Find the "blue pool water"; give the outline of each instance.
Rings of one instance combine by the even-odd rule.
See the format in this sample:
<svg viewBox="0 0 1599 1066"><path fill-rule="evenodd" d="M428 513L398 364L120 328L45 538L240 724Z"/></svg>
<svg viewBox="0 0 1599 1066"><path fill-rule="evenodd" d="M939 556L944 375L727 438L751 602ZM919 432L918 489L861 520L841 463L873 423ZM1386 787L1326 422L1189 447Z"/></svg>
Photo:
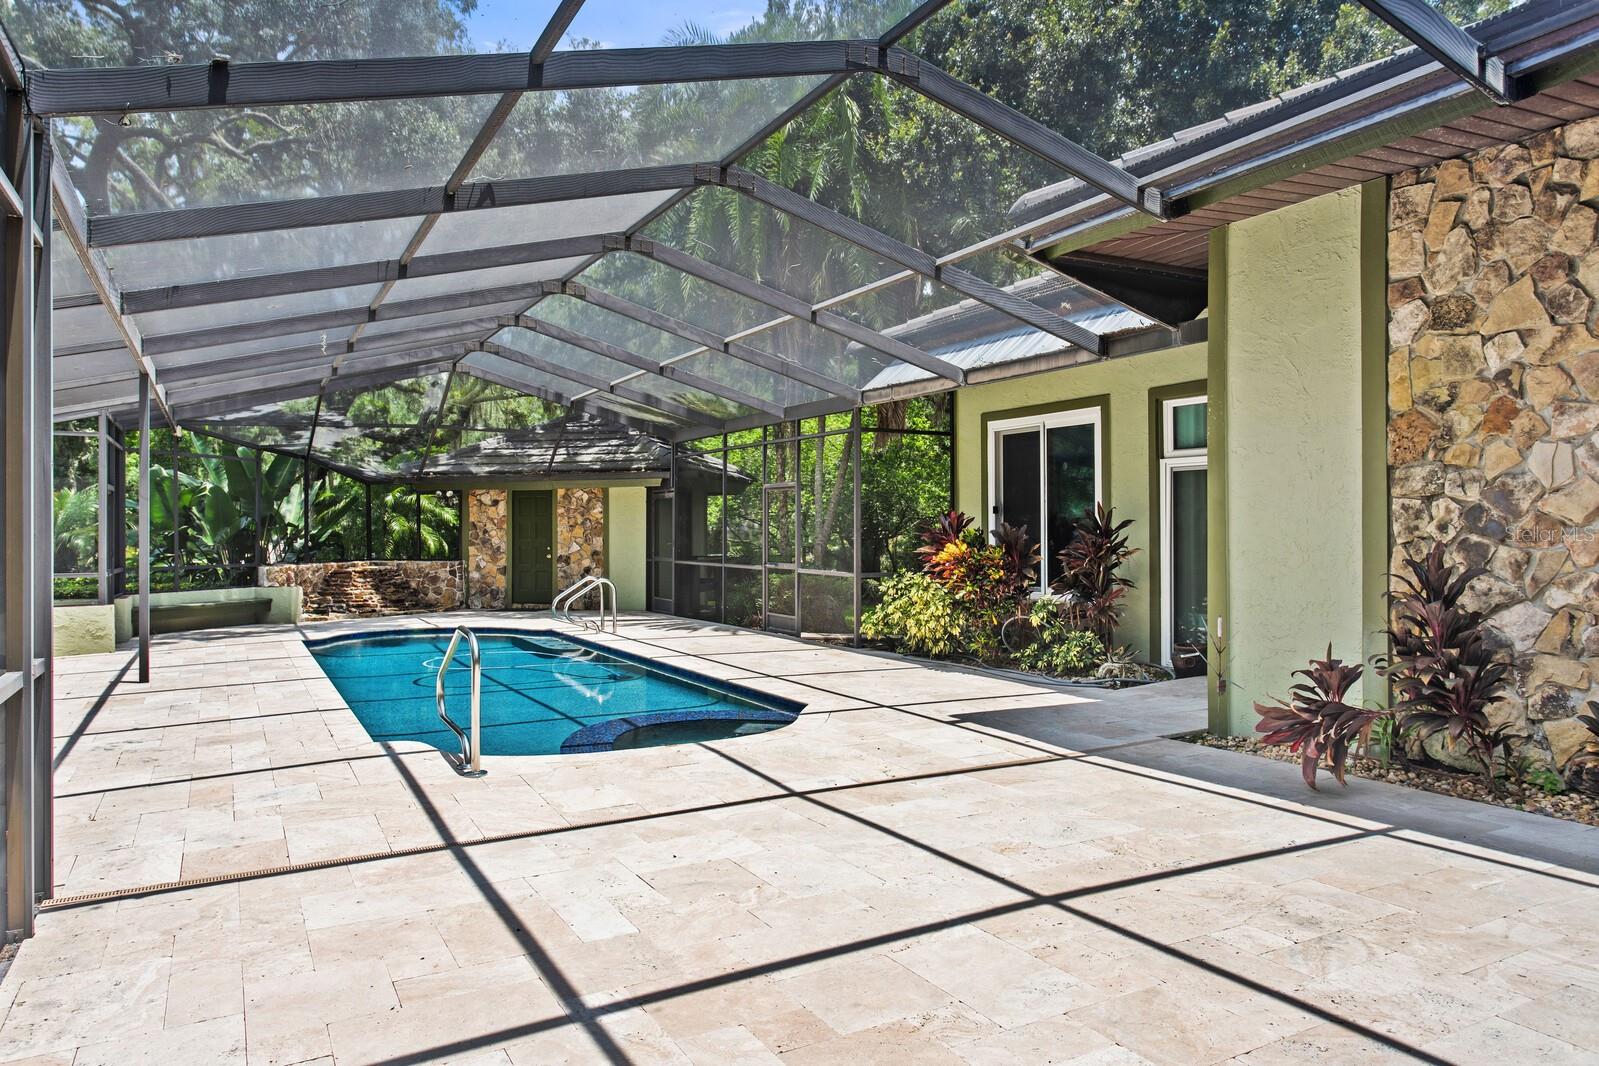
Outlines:
<svg viewBox="0 0 1599 1066"><path fill-rule="evenodd" d="M477 630L481 656L481 744L485 755L520 755L596 751L727 738L778 728L796 718L800 705L618 655L555 634ZM452 754L460 751L457 739L437 717L434 681L452 632L366 634L307 643L315 658L374 741L418 741ZM470 720L470 670L464 639L446 676L446 702L451 717L465 730Z"/></svg>

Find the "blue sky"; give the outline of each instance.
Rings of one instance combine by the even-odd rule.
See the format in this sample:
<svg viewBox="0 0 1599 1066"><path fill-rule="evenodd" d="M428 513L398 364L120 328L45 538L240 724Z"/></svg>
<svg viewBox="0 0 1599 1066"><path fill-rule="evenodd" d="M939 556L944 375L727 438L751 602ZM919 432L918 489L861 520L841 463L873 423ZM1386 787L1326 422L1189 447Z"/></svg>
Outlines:
<svg viewBox="0 0 1599 1066"><path fill-rule="evenodd" d="M596 39L609 48L659 45L668 32L691 20L721 36L754 20L765 8L764 0L586 0L569 33ZM467 20L475 47L486 50L506 41L516 51L530 48L543 28L555 5L554 0L480 0L477 10Z"/></svg>

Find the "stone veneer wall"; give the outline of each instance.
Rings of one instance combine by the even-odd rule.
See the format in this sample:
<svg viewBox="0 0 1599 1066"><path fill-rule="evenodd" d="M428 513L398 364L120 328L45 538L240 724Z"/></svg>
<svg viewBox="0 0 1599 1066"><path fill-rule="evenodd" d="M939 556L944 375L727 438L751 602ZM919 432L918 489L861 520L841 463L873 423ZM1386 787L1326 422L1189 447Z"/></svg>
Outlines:
<svg viewBox="0 0 1599 1066"><path fill-rule="evenodd" d="M264 565L258 568L258 585L269 587L299 586L303 591L303 602L308 613L316 613L315 606L324 585L337 573L359 574L363 586L373 587L381 600L384 612L445 611L461 606L463 573L459 561L365 561Z"/></svg>
<svg viewBox="0 0 1599 1066"><path fill-rule="evenodd" d="M1496 720L1518 724L1559 769L1586 734L1572 718L1586 700L1599 698L1599 336L1599 247L1596 243L1599 199L1599 119L1591 119L1394 178L1389 202L1389 442L1394 570L1443 541L1453 561L1487 567L1468 592L1467 606L1487 613L1494 636L1515 665L1515 692L1494 711Z"/></svg>
<svg viewBox="0 0 1599 1066"><path fill-rule="evenodd" d="M556 491L555 508L555 586L558 592L588 573L605 574L605 490L598 488L563 488ZM578 606L589 609L597 608L598 595L585 596Z"/></svg>
<svg viewBox="0 0 1599 1066"><path fill-rule="evenodd" d="M508 591L507 561L508 493L502 489L472 489L467 495L466 539L468 576L468 606L473 609L501 609L507 605Z"/></svg>
<svg viewBox="0 0 1599 1066"><path fill-rule="evenodd" d="M475 609L499 609L511 606L509 599L508 551L509 521L509 492L501 489L474 489L467 494L468 606ZM556 590L561 590L588 572L605 573L605 490L600 488L563 488L555 490L555 527L554 558ZM579 606L593 607L597 600L592 600Z"/></svg>

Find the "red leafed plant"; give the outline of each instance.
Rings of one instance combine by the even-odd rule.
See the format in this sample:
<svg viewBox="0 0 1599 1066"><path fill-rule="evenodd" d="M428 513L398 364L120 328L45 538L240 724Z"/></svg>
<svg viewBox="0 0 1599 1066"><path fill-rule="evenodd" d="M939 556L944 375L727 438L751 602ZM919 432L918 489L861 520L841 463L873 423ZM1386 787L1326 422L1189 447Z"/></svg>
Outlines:
<svg viewBox="0 0 1599 1066"><path fill-rule="evenodd" d="M1333 658L1330 645L1326 659L1311 661L1309 668L1294 672L1307 680L1291 686L1289 701L1272 704L1256 703L1255 710L1261 717L1255 731L1265 734L1263 744L1287 743L1293 751L1300 753L1303 778L1310 788L1316 789L1317 766L1324 758L1340 785L1345 784L1345 766L1351 742L1371 723L1384 715L1385 711L1360 707L1346 702L1346 695L1363 674L1361 663L1347 663Z"/></svg>
<svg viewBox="0 0 1599 1066"><path fill-rule="evenodd" d="M1113 510L1098 504L1093 513L1076 520L1074 538L1058 555L1063 572L1053 587L1066 598L1069 611L1079 624L1093 631L1107 647L1111 646L1121 617L1122 599L1135 582L1119 573L1120 566L1139 550L1128 546L1126 531L1133 523L1131 519L1115 522Z"/></svg>
<svg viewBox="0 0 1599 1066"><path fill-rule="evenodd" d="M1491 726L1487 710L1499 697L1509 676L1509 666L1495 656L1484 635L1481 616L1460 603L1470 582L1485 572L1481 567L1454 567L1445 561L1443 545L1436 545L1423 560L1406 562L1411 574L1402 577L1390 627L1391 653L1377 662L1393 686L1396 713L1401 729L1423 740L1435 734L1444 734L1451 745L1463 747L1477 760L1490 787L1494 787L1494 755L1502 749L1508 752L1515 739L1514 732Z"/></svg>
<svg viewBox="0 0 1599 1066"><path fill-rule="evenodd" d="M1023 611L1037 574L1038 550L1024 529L1002 524L988 545L970 516L952 510L938 517L923 537L925 545L918 549L925 573L945 588L960 603L972 622L968 634L969 650L983 660L998 656L1000 649L1000 626Z"/></svg>

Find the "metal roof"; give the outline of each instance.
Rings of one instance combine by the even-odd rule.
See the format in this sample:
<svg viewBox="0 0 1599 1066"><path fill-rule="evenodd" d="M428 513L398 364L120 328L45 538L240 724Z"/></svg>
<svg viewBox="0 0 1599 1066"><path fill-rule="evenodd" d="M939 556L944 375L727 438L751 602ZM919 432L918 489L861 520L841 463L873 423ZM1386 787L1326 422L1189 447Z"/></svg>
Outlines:
<svg viewBox="0 0 1599 1066"><path fill-rule="evenodd" d="M403 464L399 473L404 480L420 484L435 481L457 484L501 484L515 480L578 478L590 481L621 478L660 479L671 475L672 444L640 429L619 425L612 420L582 415L567 415L534 427L498 432L447 451ZM722 464L697 453L686 453L680 461L720 472Z"/></svg>

